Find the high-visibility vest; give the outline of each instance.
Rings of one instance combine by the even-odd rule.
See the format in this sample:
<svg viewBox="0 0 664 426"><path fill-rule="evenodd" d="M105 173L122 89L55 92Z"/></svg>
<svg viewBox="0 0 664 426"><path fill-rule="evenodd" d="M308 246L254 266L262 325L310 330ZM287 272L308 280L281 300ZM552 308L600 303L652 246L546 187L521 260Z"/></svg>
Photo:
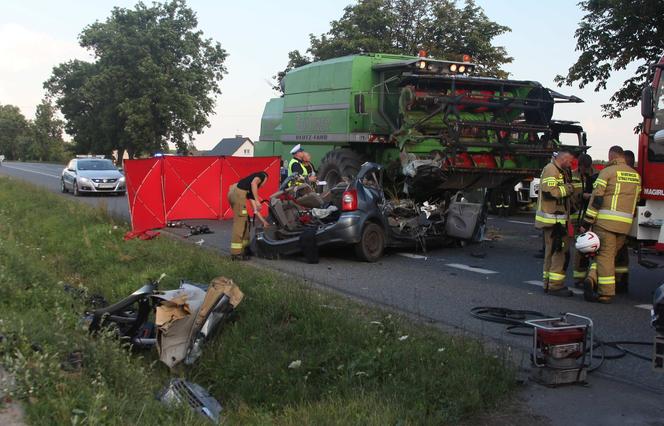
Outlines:
<svg viewBox="0 0 664 426"><path fill-rule="evenodd" d="M292 158L289 163L288 166L288 176L290 176L294 173L292 169L293 165L297 163L299 163L303 171L303 172L299 174L302 176L307 176L308 172L306 168L303 163L299 160L295 158Z"/></svg>
<svg viewBox="0 0 664 426"><path fill-rule="evenodd" d="M626 164L624 159L620 158L611 161L608 166L601 171L593 186L593 192L586 213L585 222L593 223L611 232L622 234L627 234L631 227L641 188L641 179L638 173Z"/></svg>
<svg viewBox="0 0 664 426"><path fill-rule="evenodd" d="M541 174L535 223L536 228L544 228L551 227L558 223L565 225L569 215L569 203L568 199L573 193L574 189L571 182L567 182L561 169L560 170L553 161L545 166Z"/></svg>

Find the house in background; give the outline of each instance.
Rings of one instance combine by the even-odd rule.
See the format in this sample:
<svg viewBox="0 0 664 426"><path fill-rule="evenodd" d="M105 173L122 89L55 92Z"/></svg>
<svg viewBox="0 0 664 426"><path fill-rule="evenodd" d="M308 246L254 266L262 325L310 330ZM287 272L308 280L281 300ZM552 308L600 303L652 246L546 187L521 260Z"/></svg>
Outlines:
<svg viewBox="0 0 664 426"><path fill-rule="evenodd" d="M254 144L250 138L239 135L235 135L235 138L224 138L211 150L198 152L197 155L218 156L254 157Z"/></svg>

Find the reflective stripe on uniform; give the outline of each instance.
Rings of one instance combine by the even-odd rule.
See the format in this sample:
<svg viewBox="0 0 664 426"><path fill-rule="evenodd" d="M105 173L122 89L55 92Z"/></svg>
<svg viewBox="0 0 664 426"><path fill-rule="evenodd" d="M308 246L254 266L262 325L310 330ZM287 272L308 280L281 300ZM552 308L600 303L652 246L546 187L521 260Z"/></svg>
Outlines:
<svg viewBox="0 0 664 426"><path fill-rule="evenodd" d="M629 268L627 267L615 267L615 273L627 273L629 272Z"/></svg>
<svg viewBox="0 0 664 426"><path fill-rule="evenodd" d="M599 178L597 178L594 183L593 185L593 189L594 188L600 185L606 187L607 185L607 181Z"/></svg>
<svg viewBox="0 0 664 426"><path fill-rule="evenodd" d="M615 285L615 276L599 276L598 279L598 284L603 285Z"/></svg>
<svg viewBox="0 0 664 426"><path fill-rule="evenodd" d="M598 211L597 219L602 219L616 221L631 224L633 220L632 214L627 213L615 210L607 210L603 209Z"/></svg>
<svg viewBox="0 0 664 426"><path fill-rule="evenodd" d="M576 269L573 273L573 278L585 278L586 274L586 271L576 271Z"/></svg>
<svg viewBox="0 0 664 426"><path fill-rule="evenodd" d="M564 185L562 186L560 186L559 189L561 193L561 196L564 197L567 195L567 191Z"/></svg>
<svg viewBox="0 0 664 426"><path fill-rule="evenodd" d="M590 207L586 209L586 216L588 216L590 218L594 218L596 217L598 213L597 210L594 209Z"/></svg>
<svg viewBox="0 0 664 426"><path fill-rule="evenodd" d="M249 241L247 240L243 240L242 243L242 247L244 248L248 246L249 246Z"/></svg>
<svg viewBox="0 0 664 426"><path fill-rule="evenodd" d="M243 248L243 244L241 243L231 243L231 249L241 249Z"/></svg>
<svg viewBox="0 0 664 426"><path fill-rule="evenodd" d="M566 220L566 215L558 215L554 214L546 213L542 211L536 211L536 221L548 224L552 224L559 223L564 224Z"/></svg>
<svg viewBox="0 0 664 426"><path fill-rule="evenodd" d="M552 272L549 272L549 280L560 281L565 279L565 274L561 274Z"/></svg>
<svg viewBox="0 0 664 426"><path fill-rule="evenodd" d="M547 271L543 271L543 279L545 279L545 280L549 278L549 272Z"/></svg>
<svg viewBox="0 0 664 426"><path fill-rule="evenodd" d="M621 184L620 183L616 183L613 194L610 208L615 211L617 208L618 196L620 193Z"/></svg>
<svg viewBox="0 0 664 426"><path fill-rule="evenodd" d="M595 262L594 264L593 262L590 266L590 270L596 270L597 268L597 263Z"/></svg>

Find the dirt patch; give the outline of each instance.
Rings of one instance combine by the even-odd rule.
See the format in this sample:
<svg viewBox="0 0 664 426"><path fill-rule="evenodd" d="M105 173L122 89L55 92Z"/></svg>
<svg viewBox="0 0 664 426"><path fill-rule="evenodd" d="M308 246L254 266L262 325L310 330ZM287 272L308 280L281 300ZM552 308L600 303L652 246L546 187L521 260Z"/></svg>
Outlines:
<svg viewBox="0 0 664 426"><path fill-rule="evenodd" d="M22 426L26 425L23 409L17 401L12 400L9 396L4 394L4 389L10 389L13 384L13 378L0 366L0 425L7 426Z"/></svg>
<svg viewBox="0 0 664 426"><path fill-rule="evenodd" d="M534 413L524 400L520 398L515 398L496 409L487 411L481 415L472 418L465 422L461 423L462 426L528 426L535 425L548 426L552 424L548 418Z"/></svg>

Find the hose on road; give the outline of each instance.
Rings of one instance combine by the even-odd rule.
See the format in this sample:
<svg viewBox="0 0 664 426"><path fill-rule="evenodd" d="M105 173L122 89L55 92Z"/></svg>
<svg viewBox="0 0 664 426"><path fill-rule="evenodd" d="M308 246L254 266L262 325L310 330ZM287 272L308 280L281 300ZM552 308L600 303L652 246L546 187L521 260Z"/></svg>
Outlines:
<svg viewBox="0 0 664 426"><path fill-rule="evenodd" d="M520 329L533 329L526 321L534 319L556 318L556 315L551 315L536 311L526 310L517 310L501 307L477 306L479 307L473 307L470 311L471 316L482 321L491 322L506 325L506 331L510 334L514 335L531 337L533 332L517 331ZM592 350L599 350L600 354L593 354L593 359L600 359L599 364L588 371L590 372L595 371L601 367L605 360L611 360L620 359L628 355L650 362L651 359L633 350L629 349L624 346L653 346L653 342L622 340L624 341L604 341L596 337ZM607 354L607 348L617 352L618 353Z"/></svg>

